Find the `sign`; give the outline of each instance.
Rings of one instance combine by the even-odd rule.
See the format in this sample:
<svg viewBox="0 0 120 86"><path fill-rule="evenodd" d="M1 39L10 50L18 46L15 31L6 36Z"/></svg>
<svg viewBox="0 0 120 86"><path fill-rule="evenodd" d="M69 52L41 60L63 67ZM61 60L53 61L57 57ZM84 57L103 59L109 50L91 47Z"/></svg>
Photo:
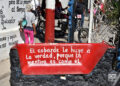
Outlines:
<svg viewBox="0 0 120 86"><path fill-rule="evenodd" d="M69 43L63 44L65 43L53 44L55 43L50 44L45 43L41 44L20 44L16 45L17 50L18 50L20 61L20 63L22 71L23 74L28 75L52 74L87 74L91 72L97 63L104 54L105 52L110 46L104 43L95 43L89 44L80 43L82 44Z"/></svg>

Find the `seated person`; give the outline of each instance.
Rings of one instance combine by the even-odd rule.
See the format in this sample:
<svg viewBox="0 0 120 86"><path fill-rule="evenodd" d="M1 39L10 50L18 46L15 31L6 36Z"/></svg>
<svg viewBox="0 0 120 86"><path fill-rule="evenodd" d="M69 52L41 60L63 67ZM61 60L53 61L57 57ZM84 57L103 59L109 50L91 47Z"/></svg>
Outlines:
<svg viewBox="0 0 120 86"><path fill-rule="evenodd" d="M67 14L64 14L61 12L69 7L63 8L62 9L62 5L60 1L58 0L56 0L55 9L55 18L59 18L57 19L62 18L67 18Z"/></svg>

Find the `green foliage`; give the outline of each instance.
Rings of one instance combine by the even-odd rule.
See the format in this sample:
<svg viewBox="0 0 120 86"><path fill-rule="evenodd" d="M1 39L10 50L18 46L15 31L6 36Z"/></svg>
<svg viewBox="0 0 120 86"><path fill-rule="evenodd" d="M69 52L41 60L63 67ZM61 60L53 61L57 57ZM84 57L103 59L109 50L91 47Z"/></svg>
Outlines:
<svg viewBox="0 0 120 86"><path fill-rule="evenodd" d="M118 20L120 16L120 0L106 0L105 9L105 13L107 16L108 20L110 20L110 23L113 24L117 24L118 22Z"/></svg>

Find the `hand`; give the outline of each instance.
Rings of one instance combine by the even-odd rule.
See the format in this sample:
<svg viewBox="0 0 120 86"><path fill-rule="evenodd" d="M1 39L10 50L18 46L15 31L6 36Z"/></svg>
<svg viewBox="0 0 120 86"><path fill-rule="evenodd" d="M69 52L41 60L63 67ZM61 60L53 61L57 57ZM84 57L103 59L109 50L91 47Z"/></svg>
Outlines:
<svg viewBox="0 0 120 86"><path fill-rule="evenodd" d="M64 9L68 9L68 5L67 7Z"/></svg>
<svg viewBox="0 0 120 86"><path fill-rule="evenodd" d="M35 30L34 33L35 36L37 34Z"/></svg>
<svg viewBox="0 0 120 86"><path fill-rule="evenodd" d="M68 9L68 6L64 8L64 10Z"/></svg>
<svg viewBox="0 0 120 86"><path fill-rule="evenodd" d="M18 29L21 31L19 32L23 32L23 28Z"/></svg>

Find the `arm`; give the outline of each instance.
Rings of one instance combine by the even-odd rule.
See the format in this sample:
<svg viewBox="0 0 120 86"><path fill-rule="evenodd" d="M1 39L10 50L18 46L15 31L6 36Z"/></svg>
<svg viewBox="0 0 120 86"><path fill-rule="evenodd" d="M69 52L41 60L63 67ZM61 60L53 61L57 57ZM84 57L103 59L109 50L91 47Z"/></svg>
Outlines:
<svg viewBox="0 0 120 86"><path fill-rule="evenodd" d="M85 7L83 10L83 14L85 15Z"/></svg>
<svg viewBox="0 0 120 86"><path fill-rule="evenodd" d="M36 30L34 22L32 25L33 27L34 35L36 35Z"/></svg>
<svg viewBox="0 0 120 86"><path fill-rule="evenodd" d="M85 16L85 10L86 12L85 8L86 8L85 4L82 5L84 5L83 9L83 13Z"/></svg>
<svg viewBox="0 0 120 86"><path fill-rule="evenodd" d="M59 2L59 8L60 6L62 11L63 11L67 9L68 7L68 6L64 8L62 6L61 2Z"/></svg>
<svg viewBox="0 0 120 86"><path fill-rule="evenodd" d="M34 33L34 35L36 35L36 31L35 22L35 15L33 13L32 20L32 25Z"/></svg>
<svg viewBox="0 0 120 86"><path fill-rule="evenodd" d="M20 27L19 31L20 30L21 33L23 31L21 23L22 21L19 22Z"/></svg>

